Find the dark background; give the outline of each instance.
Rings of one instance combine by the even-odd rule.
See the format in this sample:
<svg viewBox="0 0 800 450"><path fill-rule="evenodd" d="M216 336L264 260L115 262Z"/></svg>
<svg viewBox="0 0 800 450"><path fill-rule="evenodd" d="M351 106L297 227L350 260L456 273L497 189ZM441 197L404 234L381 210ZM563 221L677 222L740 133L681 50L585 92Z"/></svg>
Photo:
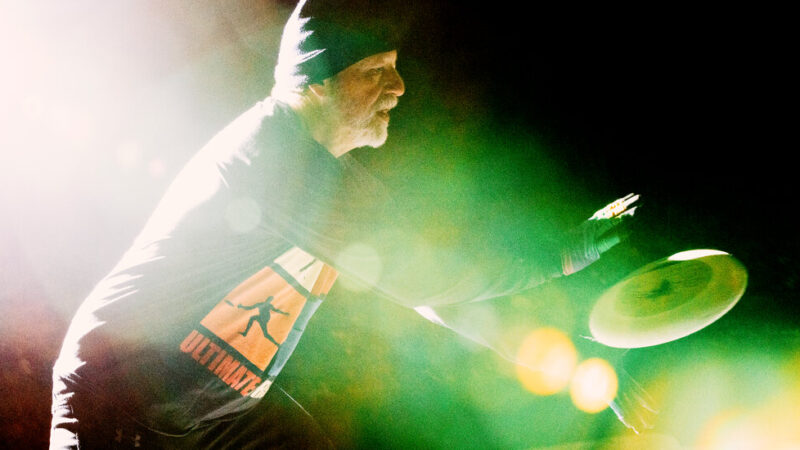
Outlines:
<svg viewBox="0 0 800 450"><path fill-rule="evenodd" d="M788 33L781 11L683 7L593 8L421 2L401 4L398 20L409 25L397 64L408 89L392 117L389 142L381 150L358 150L355 154L413 210L449 205L455 219L491 223L501 216L509 241L527 221L542 221L555 228L574 226L604 204L631 191L643 195L631 237L589 275L610 282L625 269L694 247L728 250L749 269L750 285L740 303L724 318L696 335L656 348L630 352L630 370L646 383L706 360L727 361L733 348L746 355L757 352L779 362L797 352L798 241L793 221L795 168L786 107L791 108ZM4 96L10 100L3 112L3 204L0 307L1 431L6 447L45 447L49 422L50 370L72 311L127 247L179 166L220 128L269 91L277 43L290 4L240 0L235 2L134 2L8 7L5 48L12 50ZM397 306L341 290L333 293L282 376L284 385L344 447L538 447L609 438L623 432L610 410L592 416L573 409L565 396L535 398L516 385L511 368L499 358ZM88 118L90 139L80 139L58 127L51 107L68 108L67 116ZM668 402L657 430L690 445L693 435L675 429L681 411ZM122 165L121 140L137 142L136 165ZM750 382L744 374L772 367L760 360L740 365L732 377Z"/></svg>

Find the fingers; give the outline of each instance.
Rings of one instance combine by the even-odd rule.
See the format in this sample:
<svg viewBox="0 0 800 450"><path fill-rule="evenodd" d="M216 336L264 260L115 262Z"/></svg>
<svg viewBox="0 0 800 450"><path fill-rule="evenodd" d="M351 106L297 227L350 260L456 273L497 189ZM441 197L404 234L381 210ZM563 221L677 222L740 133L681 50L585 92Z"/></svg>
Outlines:
<svg viewBox="0 0 800 450"><path fill-rule="evenodd" d="M624 212L618 215L618 217L629 216L633 216L638 206L636 206L632 208L627 210Z"/></svg>
<svg viewBox="0 0 800 450"><path fill-rule="evenodd" d="M631 193L607 205L593 214L593 216L588 220L593 220L608 219L618 217L626 213L626 212L635 210L635 207L630 209L629 208L632 204L639 200L640 195ZM632 211L630 215L632 215Z"/></svg>
<svg viewBox="0 0 800 450"><path fill-rule="evenodd" d="M625 208L626 208L637 201L640 197L640 195L631 193L621 199Z"/></svg>

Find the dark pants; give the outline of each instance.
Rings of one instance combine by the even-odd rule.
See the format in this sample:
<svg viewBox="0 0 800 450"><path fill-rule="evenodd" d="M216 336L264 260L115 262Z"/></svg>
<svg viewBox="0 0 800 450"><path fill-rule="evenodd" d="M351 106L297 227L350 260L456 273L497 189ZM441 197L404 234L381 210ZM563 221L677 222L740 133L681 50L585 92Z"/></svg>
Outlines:
<svg viewBox="0 0 800 450"><path fill-rule="evenodd" d="M53 419L51 430L51 448L94 449L131 448L154 449L191 449L306 448L333 448L332 444L313 418L279 386L272 385L266 396L249 412L232 420L216 422L192 431L183 436L169 436L155 432L144 427L114 408L99 402L90 395L56 386L54 390Z"/></svg>

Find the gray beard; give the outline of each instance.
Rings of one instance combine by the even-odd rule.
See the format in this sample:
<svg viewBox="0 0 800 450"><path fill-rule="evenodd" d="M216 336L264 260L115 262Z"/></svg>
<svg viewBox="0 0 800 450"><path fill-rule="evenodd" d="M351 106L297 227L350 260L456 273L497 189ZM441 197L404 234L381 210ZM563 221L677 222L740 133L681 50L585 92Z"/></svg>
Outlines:
<svg viewBox="0 0 800 450"><path fill-rule="evenodd" d="M357 147L362 147L367 146L375 148L382 146L388 138L387 124L380 119L376 114L371 115L354 123L348 123L344 124L350 132L350 137Z"/></svg>
<svg viewBox="0 0 800 450"><path fill-rule="evenodd" d="M346 101L339 103L339 113L341 127L347 130L349 134L349 138L357 148L367 146L375 148L382 146L386 142L388 135L388 125L375 114L380 110L393 108L397 103L397 99L391 96L386 96L378 101L373 107L370 114L365 117L356 119L347 119L351 116L348 113L358 109L359 106ZM338 113L331 111L332 115Z"/></svg>

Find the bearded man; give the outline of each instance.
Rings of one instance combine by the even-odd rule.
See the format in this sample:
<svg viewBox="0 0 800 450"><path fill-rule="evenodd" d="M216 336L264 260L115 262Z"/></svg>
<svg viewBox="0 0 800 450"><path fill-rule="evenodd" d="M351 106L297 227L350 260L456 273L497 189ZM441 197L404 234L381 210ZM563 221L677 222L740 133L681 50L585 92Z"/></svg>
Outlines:
<svg viewBox="0 0 800 450"><path fill-rule="evenodd" d="M516 292L585 266L608 248L586 235L568 251L544 251L522 257L490 249L431 242L410 230L391 211L391 196L347 152L362 146L380 147L387 138L391 112L406 89L396 67L398 56L395 45L373 29L326 19L325 9L301 0L285 26L272 95L251 108L214 137L181 171L128 251L81 305L71 324L54 369L54 396L51 448L90 447L242 448L247 446L328 447L331 443L311 417L275 382L309 322L341 272L372 285L375 292L431 316L436 306L489 299ZM376 264L383 269L377 278L371 275Z"/></svg>

